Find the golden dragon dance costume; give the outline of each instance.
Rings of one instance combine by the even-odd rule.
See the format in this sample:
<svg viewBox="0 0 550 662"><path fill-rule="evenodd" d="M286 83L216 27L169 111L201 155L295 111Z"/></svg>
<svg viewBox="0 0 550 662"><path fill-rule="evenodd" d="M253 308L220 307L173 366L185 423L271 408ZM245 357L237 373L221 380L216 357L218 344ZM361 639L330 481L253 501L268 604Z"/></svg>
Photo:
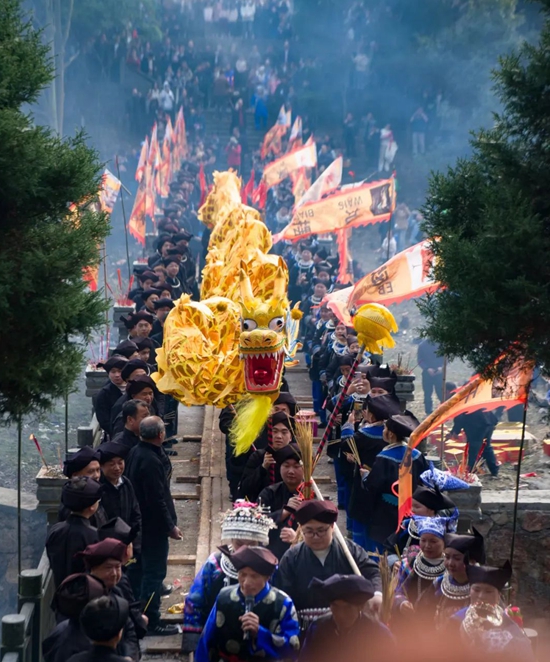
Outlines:
<svg viewBox="0 0 550 662"><path fill-rule="evenodd" d="M158 388L186 405L214 405L218 407L236 405L237 414L232 434L236 454L248 450L266 423L273 402L278 396L285 363L291 364L299 345L297 341L300 310L290 308L287 296L288 268L280 257L267 254L272 245L271 235L257 211L241 203L240 179L231 171L214 173L214 185L199 213L199 218L212 230L202 280L200 303L192 301L188 295L182 295L165 321L163 347L157 351L158 372L154 375Z"/></svg>
<svg viewBox="0 0 550 662"><path fill-rule="evenodd" d="M296 363L293 359L300 346L297 340L301 313L296 305L291 311L287 295L288 269L283 259L268 253L272 245L272 238L258 211L241 203L241 181L233 171L214 172L214 185L199 213L199 219L212 231L202 281L200 302L193 302L187 294L181 297L165 321L163 347L157 351L158 372L153 375L160 390L187 405L236 406L236 416L231 435L236 454L247 452L267 422L273 402L279 394L284 366ZM367 304L358 310L354 322L360 341L368 351L374 352L395 345L390 333L397 330L394 318L383 305Z"/></svg>

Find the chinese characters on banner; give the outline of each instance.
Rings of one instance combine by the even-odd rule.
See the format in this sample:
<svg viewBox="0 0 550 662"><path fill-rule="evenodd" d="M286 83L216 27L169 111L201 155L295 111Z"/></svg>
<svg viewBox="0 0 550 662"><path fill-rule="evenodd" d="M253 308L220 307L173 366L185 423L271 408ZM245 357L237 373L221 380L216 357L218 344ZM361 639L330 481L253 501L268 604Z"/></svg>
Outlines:
<svg viewBox="0 0 550 662"><path fill-rule="evenodd" d="M397 254L387 262L358 281L350 294L348 305L350 309L366 303L372 302L387 305L420 296L426 293L435 291L440 285L430 277L433 255L428 242L421 242Z"/></svg>
<svg viewBox="0 0 550 662"><path fill-rule="evenodd" d="M348 191L339 191L328 197L316 202L304 205L295 210L291 223L278 234L274 236L274 243L283 240L296 240L315 234L322 234L382 222L389 220L395 206L395 193L394 178L363 184Z"/></svg>

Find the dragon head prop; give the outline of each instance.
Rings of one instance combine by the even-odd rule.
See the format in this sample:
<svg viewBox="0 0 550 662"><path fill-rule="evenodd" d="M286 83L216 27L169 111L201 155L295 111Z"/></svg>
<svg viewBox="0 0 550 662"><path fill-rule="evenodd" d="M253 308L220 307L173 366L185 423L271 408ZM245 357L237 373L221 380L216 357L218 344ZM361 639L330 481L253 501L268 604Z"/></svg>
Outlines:
<svg viewBox="0 0 550 662"><path fill-rule="evenodd" d="M394 316L384 305L373 303L362 305L353 316L353 326L358 335L359 344L364 346L367 351L374 354L382 353L384 348L391 348L395 346L395 342L390 333L396 333L398 329Z"/></svg>
<svg viewBox="0 0 550 662"><path fill-rule="evenodd" d="M300 310L290 310L287 296L288 268L282 259L269 253L272 243L272 238L259 213L241 202L241 182L235 172L214 172L214 186L197 215L212 230L203 275L200 302L191 301L189 295L183 295L165 320L163 346L157 352L158 371L154 376L160 390L173 396L186 405L214 405L221 408L234 404L237 413L231 433L236 454L248 451L265 424L280 388L284 366L291 366L299 345L298 338Z"/></svg>
<svg viewBox="0 0 550 662"><path fill-rule="evenodd" d="M254 296L251 283L242 263L239 276L242 315L241 332L239 340L239 352L244 362L246 390L250 393L269 395L278 393L281 384L287 339L286 330L286 321L289 310L289 304L286 294L286 279L283 267L279 265L274 279L272 295L267 301Z"/></svg>

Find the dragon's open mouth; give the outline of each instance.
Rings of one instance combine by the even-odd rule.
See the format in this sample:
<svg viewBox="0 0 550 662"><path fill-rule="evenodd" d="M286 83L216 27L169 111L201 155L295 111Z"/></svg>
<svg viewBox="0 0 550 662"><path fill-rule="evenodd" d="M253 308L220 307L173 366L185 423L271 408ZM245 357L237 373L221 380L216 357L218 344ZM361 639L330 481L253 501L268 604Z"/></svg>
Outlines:
<svg viewBox="0 0 550 662"><path fill-rule="evenodd" d="M245 369L245 377L246 389L250 392L272 392L278 390L282 373L284 358L284 349L282 348L275 352L268 352L248 353L244 355Z"/></svg>

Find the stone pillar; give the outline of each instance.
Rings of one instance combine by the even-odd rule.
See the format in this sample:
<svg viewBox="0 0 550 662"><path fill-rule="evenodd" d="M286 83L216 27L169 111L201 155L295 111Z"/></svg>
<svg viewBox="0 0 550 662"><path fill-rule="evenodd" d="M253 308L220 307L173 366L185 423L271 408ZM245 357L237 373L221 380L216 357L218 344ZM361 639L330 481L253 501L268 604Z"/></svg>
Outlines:
<svg viewBox="0 0 550 662"><path fill-rule="evenodd" d="M469 489L455 490L449 493L449 496L458 508L460 514L458 523L459 533L464 533L471 529L471 525L476 526L482 521L482 512L481 508L482 502L482 487L480 483L479 485L471 485Z"/></svg>
<svg viewBox="0 0 550 662"><path fill-rule="evenodd" d="M31 603L35 605L32 623L31 639L30 643L32 660L39 660L41 651L41 632L42 634L41 619L42 612L41 605L41 601L43 597L42 583L43 581L43 575L41 571L37 569L31 569L27 570L23 570L19 576L18 597L19 611L24 603Z"/></svg>
<svg viewBox="0 0 550 662"><path fill-rule="evenodd" d="M77 444L80 449L86 446L93 446L94 442L94 428L90 426L79 426L77 430Z"/></svg>
<svg viewBox="0 0 550 662"><path fill-rule="evenodd" d="M155 249L155 244L159 236L155 233L146 233L145 240L145 247L147 254L149 254L154 253Z"/></svg>
<svg viewBox="0 0 550 662"><path fill-rule="evenodd" d="M8 653L16 653L20 656L16 659L23 660L25 636L25 616L22 614L10 614L2 617L2 641L1 650L3 658Z"/></svg>
<svg viewBox="0 0 550 662"><path fill-rule="evenodd" d="M117 344L128 338L128 330L125 325L123 319L122 321L121 316L126 316L134 312L134 306L123 306L115 305L113 308L113 322L114 326L118 329L118 340Z"/></svg>
<svg viewBox="0 0 550 662"><path fill-rule="evenodd" d="M67 482L68 478L62 474L60 470L56 473L54 468L47 469L42 466L36 477L37 489L36 496L38 500L37 510L46 513L48 526L56 523L58 518L58 511L61 500L61 494L63 485Z"/></svg>
<svg viewBox="0 0 550 662"><path fill-rule="evenodd" d="M87 368L85 373L86 387L86 396L90 397L94 397L108 381L108 376L104 369L95 369Z"/></svg>
<svg viewBox="0 0 550 662"><path fill-rule="evenodd" d="M395 386L395 393L400 402L402 410L407 409L407 403L414 401L414 388L415 390L414 382L416 377L412 374L405 374L403 375L397 375L397 380Z"/></svg>

